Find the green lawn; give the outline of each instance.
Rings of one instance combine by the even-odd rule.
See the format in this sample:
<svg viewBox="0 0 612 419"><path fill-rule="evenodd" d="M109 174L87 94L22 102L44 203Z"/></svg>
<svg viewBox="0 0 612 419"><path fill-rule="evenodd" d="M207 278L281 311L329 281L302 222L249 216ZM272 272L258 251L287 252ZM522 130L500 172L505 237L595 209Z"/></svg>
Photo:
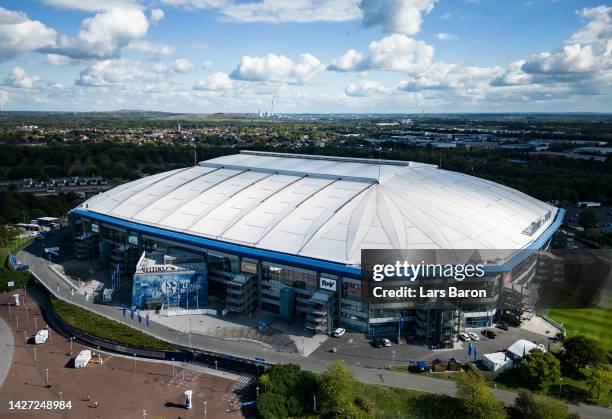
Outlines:
<svg viewBox="0 0 612 419"><path fill-rule="evenodd" d="M562 324L566 330L567 337L582 335L592 338L598 341L608 350L612 350L612 311L612 292L603 292L600 301L597 307L576 309L556 309L542 310L542 312L554 320Z"/></svg>
<svg viewBox="0 0 612 419"><path fill-rule="evenodd" d="M166 350L178 350L174 346L123 324L99 315L87 310L62 300L53 298L52 303L56 312L65 322L78 329L90 335L119 343L127 346L140 348Z"/></svg>
<svg viewBox="0 0 612 419"><path fill-rule="evenodd" d="M31 276L29 272L17 272L13 271L7 267L7 261L8 253L11 252L15 253L30 243L32 239L28 238L20 241L13 238L7 246L0 247L0 292L11 291L15 289L23 288ZM8 288L8 282L14 282L14 286Z"/></svg>
<svg viewBox="0 0 612 419"><path fill-rule="evenodd" d="M453 418L457 417L457 409L459 405L458 399L448 396L427 393L414 390L361 383L357 383L356 388L355 395L366 395L375 405L375 416L377 419L416 418Z"/></svg>

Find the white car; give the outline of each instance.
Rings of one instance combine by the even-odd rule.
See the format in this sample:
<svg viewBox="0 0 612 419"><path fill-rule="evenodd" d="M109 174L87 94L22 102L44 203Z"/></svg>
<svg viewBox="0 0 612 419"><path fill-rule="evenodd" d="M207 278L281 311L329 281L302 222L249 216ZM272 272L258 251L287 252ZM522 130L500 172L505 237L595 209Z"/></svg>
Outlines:
<svg viewBox="0 0 612 419"><path fill-rule="evenodd" d="M471 340L469 335L468 334L464 332L460 332L459 334L459 338L464 341L469 341Z"/></svg>
<svg viewBox="0 0 612 419"><path fill-rule="evenodd" d="M469 332L469 336L473 341L477 341L479 340L479 336L475 333L473 332Z"/></svg>
<svg viewBox="0 0 612 419"><path fill-rule="evenodd" d="M391 345L391 344L390 340L385 338L386 339L382 339L383 345L385 347L390 347Z"/></svg>
<svg viewBox="0 0 612 419"><path fill-rule="evenodd" d="M346 332L347 331L343 328L338 328L334 330L333 335L334 337L339 338L343 336Z"/></svg>

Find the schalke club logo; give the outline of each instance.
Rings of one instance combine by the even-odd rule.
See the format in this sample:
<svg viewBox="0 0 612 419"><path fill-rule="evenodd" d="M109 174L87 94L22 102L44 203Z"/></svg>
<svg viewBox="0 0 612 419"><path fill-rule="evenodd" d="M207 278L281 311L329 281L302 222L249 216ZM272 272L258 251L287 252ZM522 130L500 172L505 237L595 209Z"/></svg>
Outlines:
<svg viewBox="0 0 612 419"><path fill-rule="evenodd" d="M161 283L161 290L163 294L168 295L173 295L177 293L178 289L178 284L176 280L166 280Z"/></svg>

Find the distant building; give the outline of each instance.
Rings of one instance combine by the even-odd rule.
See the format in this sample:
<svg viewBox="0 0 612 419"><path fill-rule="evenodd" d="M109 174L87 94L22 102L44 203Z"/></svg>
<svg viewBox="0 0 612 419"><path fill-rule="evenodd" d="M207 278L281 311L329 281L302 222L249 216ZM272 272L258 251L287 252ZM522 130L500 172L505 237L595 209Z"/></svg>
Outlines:
<svg viewBox="0 0 612 419"><path fill-rule="evenodd" d="M603 155L611 154L612 152L612 147L577 147L579 148L575 148L571 151L574 153L582 154Z"/></svg>

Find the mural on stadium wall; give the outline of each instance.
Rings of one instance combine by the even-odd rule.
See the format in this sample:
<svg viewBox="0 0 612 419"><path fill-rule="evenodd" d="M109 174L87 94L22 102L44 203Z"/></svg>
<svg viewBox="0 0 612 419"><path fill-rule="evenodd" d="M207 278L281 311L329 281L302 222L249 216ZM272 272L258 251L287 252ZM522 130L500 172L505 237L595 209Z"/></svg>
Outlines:
<svg viewBox="0 0 612 419"><path fill-rule="evenodd" d="M162 302L165 306L195 309L203 306L208 303L208 288L206 271L204 268L201 272L192 270L167 272L152 274L144 274L136 273L133 278L132 305L137 308L143 309L147 308L147 302Z"/></svg>

